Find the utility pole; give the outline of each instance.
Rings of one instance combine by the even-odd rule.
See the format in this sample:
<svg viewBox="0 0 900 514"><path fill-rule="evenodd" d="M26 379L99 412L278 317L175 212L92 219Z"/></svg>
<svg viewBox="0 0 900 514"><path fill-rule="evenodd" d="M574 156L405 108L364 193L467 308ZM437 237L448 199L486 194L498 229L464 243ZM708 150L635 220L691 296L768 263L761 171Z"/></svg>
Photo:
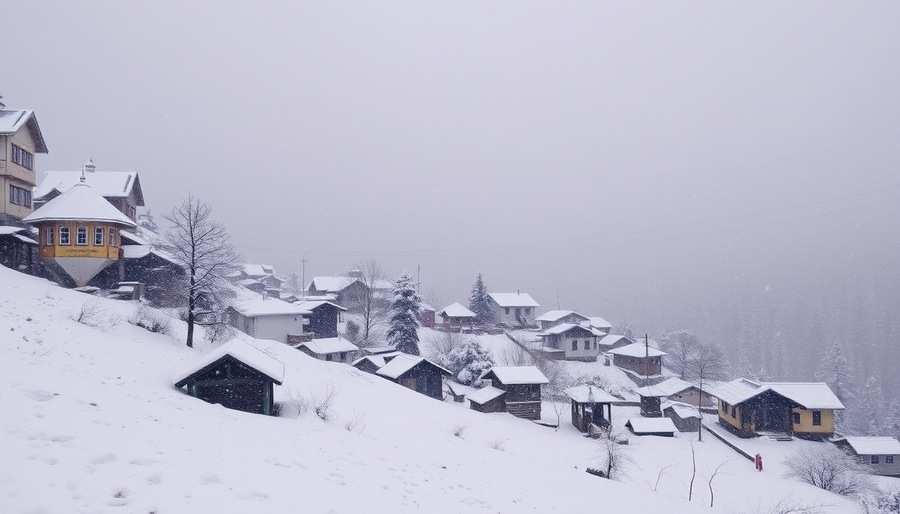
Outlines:
<svg viewBox="0 0 900 514"><path fill-rule="evenodd" d="M644 386L647 386L649 383L649 337L647 333L645 333L645 359L644 363L645 373Z"/></svg>
<svg viewBox="0 0 900 514"><path fill-rule="evenodd" d="M303 296L306 296L305 291L306 291L305 276L305 266L308 261L305 256L305 254L304 254L301 259L302 269L301 288L304 292Z"/></svg>

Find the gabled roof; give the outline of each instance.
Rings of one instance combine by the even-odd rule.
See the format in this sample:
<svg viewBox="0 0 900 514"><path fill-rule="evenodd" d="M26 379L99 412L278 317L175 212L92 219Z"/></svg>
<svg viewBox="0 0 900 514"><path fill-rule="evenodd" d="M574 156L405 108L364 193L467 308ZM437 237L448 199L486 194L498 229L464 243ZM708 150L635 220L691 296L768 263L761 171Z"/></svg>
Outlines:
<svg viewBox="0 0 900 514"><path fill-rule="evenodd" d="M622 335L604 335L599 341L598 339L598 344L602 346L610 346L614 345L620 341L620 340L625 339L631 344L630 340L628 340L626 336Z"/></svg>
<svg viewBox="0 0 900 514"><path fill-rule="evenodd" d="M550 382L536 366L496 366L482 373L481 378L488 378L493 375L504 385L533 384L546 384Z"/></svg>
<svg viewBox="0 0 900 514"><path fill-rule="evenodd" d="M647 347L643 342L639 342L611 350L608 352L614 355L618 355L643 358L644 357L657 357L666 355L666 353L651 346Z"/></svg>
<svg viewBox="0 0 900 514"><path fill-rule="evenodd" d="M400 354L392 359L379 369L376 373L392 379L396 379L403 375L422 362L426 362L450 376L451 372L440 366L420 356L416 356L405 354Z"/></svg>
<svg viewBox="0 0 900 514"><path fill-rule="evenodd" d="M638 388L633 391L637 394L642 397L665 397L669 395L663 390L654 385L649 385Z"/></svg>
<svg viewBox="0 0 900 514"><path fill-rule="evenodd" d="M450 317L472 318L476 317L476 314L464 306L457 302L450 305L444 308L439 314L440 315Z"/></svg>
<svg viewBox="0 0 900 514"><path fill-rule="evenodd" d="M284 377L284 364L260 350L238 339L234 339L209 352L178 376L175 381L175 387L183 387L191 376L202 373L226 356L229 356L249 367L270 378L276 383L280 385Z"/></svg>
<svg viewBox="0 0 900 514"><path fill-rule="evenodd" d="M85 182L104 198L121 198L128 197L134 192L136 196L136 205L144 206L144 200L137 172L111 171L92 172L72 171L47 171L40 183L34 190L33 195L34 199L41 199L53 192L63 193L81 181L83 175Z"/></svg>
<svg viewBox="0 0 900 514"><path fill-rule="evenodd" d="M24 218L23 222L34 223L45 221L96 221L120 224L135 229L136 224L85 183L78 183L62 194L54 198Z"/></svg>
<svg viewBox="0 0 900 514"><path fill-rule="evenodd" d="M44 139L38 124L36 116L32 110L17 110L0 108L0 135L12 135L18 132L23 126L27 126L30 134L35 144L35 151L38 153L48 153Z"/></svg>
<svg viewBox="0 0 900 514"><path fill-rule="evenodd" d="M667 417L654 418L638 417L629 418L626 424L630 426L635 434L669 433L668 432L674 433L677 429L671 419Z"/></svg>
<svg viewBox="0 0 900 514"><path fill-rule="evenodd" d="M309 310L304 309L299 306L286 302L276 298L265 298L254 295L254 298L237 301L231 307L238 312L247 317L290 315L307 315L311 314Z"/></svg>
<svg viewBox="0 0 900 514"><path fill-rule="evenodd" d="M312 281L309 289L313 289L317 291L324 291L328 293L337 293L345 289L356 282L362 283L360 280L352 277L340 276L316 276Z"/></svg>
<svg viewBox="0 0 900 514"><path fill-rule="evenodd" d="M541 321L554 322L559 320L567 316L572 315L585 321L589 320L588 317L571 310L551 310L536 318L536 321Z"/></svg>
<svg viewBox="0 0 900 514"><path fill-rule="evenodd" d="M604 330L608 330L612 329L612 325L602 317L589 317L589 322L592 327L598 329Z"/></svg>
<svg viewBox="0 0 900 514"><path fill-rule="evenodd" d="M529 295L525 293L489 293L490 298L501 307L539 307L540 305Z"/></svg>
<svg viewBox="0 0 900 514"><path fill-rule="evenodd" d="M241 271L248 276L254 278L259 278L266 277L268 274L264 269L263 265L255 264L244 263L240 264Z"/></svg>
<svg viewBox="0 0 900 514"><path fill-rule="evenodd" d="M577 403L613 403L621 401L621 400L604 391L598 387L589 385L581 385L569 388L564 391L565 395Z"/></svg>
<svg viewBox="0 0 900 514"><path fill-rule="evenodd" d="M670 396L681 392L696 386L675 376L653 386L656 389L664 393L665 396Z"/></svg>
<svg viewBox="0 0 900 514"><path fill-rule="evenodd" d="M347 309L337 304L330 301L322 300L301 300L293 303L300 307L309 311L313 311L325 305L331 306L341 311L347 311Z"/></svg>
<svg viewBox="0 0 900 514"><path fill-rule="evenodd" d="M871 436L867 437L851 436L847 436L845 439L847 443L854 451L858 455L900 455L900 441L892 437L877 437Z"/></svg>
<svg viewBox="0 0 900 514"><path fill-rule="evenodd" d="M492 386L488 386L467 395L467 399L474 403L481 405L496 398L508 393L506 391Z"/></svg>
<svg viewBox="0 0 900 514"><path fill-rule="evenodd" d="M790 400L807 409L843 409L844 406L831 390L826 383L755 382L744 378L740 378L729 382L710 384L709 393L724 402L733 405L737 405L746 401L767 391L771 391Z"/></svg>
<svg viewBox="0 0 900 514"><path fill-rule="evenodd" d="M571 323L561 323L550 328L538 334L538 337L544 337L563 334L573 330L576 330L590 333L593 337L599 335L590 328Z"/></svg>
<svg viewBox="0 0 900 514"><path fill-rule="evenodd" d="M385 357L382 355L367 355L353 361L351 365L355 367L362 363L366 361L370 362L378 368L383 367L386 363Z"/></svg>
<svg viewBox="0 0 900 514"><path fill-rule="evenodd" d="M347 340L342 338L334 337L336 338L328 338L316 339L306 342L299 343L296 347L304 346L317 355L323 355L343 352L358 351L359 347Z"/></svg>
<svg viewBox="0 0 900 514"><path fill-rule="evenodd" d="M679 418L684 419L696 418L700 419L700 414L698 411L697 407L681 402L668 401L661 404L661 409L665 411L671 408Z"/></svg>

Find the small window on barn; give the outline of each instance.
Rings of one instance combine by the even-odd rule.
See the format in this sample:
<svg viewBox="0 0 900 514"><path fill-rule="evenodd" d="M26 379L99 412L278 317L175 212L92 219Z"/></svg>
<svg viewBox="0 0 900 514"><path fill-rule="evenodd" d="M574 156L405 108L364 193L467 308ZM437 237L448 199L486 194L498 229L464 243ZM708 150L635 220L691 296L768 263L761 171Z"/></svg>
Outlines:
<svg viewBox="0 0 900 514"><path fill-rule="evenodd" d="M70 245L70 227L59 227L59 245Z"/></svg>
<svg viewBox="0 0 900 514"><path fill-rule="evenodd" d="M731 417L736 418L736 408L735 406L731 406Z"/></svg>
<svg viewBox="0 0 900 514"><path fill-rule="evenodd" d="M885 463L888 464L893 464L894 462L894 456L892 455L886 455L885 458Z"/></svg>
<svg viewBox="0 0 900 514"><path fill-rule="evenodd" d="M879 464L880 462L880 456L878 455L872 455L870 460L871 464Z"/></svg>
<svg viewBox="0 0 900 514"><path fill-rule="evenodd" d="M76 245L88 245L87 234L87 227L79 226L77 227L76 240Z"/></svg>
<svg viewBox="0 0 900 514"><path fill-rule="evenodd" d="M813 412L812 410L813 424L815 426L821 426L822 424L822 420L821 411L815 410Z"/></svg>
<svg viewBox="0 0 900 514"><path fill-rule="evenodd" d="M793 424L800 424L801 420L800 419L800 413L798 412L794 412L792 413L793 417Z"/></svg>
<svg viewBox="0 0 900 514"><path fill-rule="evenodd" d="M590 350L590 342L591 341L588 340L584 341L584 350Z"/></svg>

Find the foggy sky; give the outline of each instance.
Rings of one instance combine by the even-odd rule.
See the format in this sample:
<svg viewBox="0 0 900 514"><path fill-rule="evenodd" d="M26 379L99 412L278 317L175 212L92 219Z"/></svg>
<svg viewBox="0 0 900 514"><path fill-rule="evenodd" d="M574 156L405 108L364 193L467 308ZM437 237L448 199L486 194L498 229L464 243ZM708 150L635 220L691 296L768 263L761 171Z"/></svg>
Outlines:
<svg viewBox="0 0 900 514"><path fill-rule="evenodd" d="M308 257L306 276L337 274L367 257L379 260L392 277L421 265L423 290L442 306L465 299L479 269L491 291L528 291L544 308L572 308L613 320L630 319L651 332L697 325L704 315L696 305L741 286L775 291L884 270L884 279L899 285L900 230L900 4L893 2L612 3L590 2L268 2L14 2L0 5L0 93L8 107L34 109L51 153L37 156L37 170L77 169L91 156L100 170L138 170L148 206L158 219L191 192L211 205L247 261L272 263L281 275L300 270L301 255Z"/></svg>

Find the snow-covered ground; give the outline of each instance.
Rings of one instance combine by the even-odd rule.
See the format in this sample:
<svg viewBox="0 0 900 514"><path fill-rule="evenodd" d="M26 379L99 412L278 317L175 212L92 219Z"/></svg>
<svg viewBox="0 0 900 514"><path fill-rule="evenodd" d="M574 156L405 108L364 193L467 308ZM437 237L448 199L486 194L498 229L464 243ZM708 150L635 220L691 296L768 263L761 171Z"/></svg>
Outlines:
<svg viewBox="0 0 900 514"><path fill-rule="evenodd" d="M163 513L212 512L597 512L766 512L766 507L788 496L799 503L823 505L822 512L856 512L854 505L834 495L782 478L778 462L794 445L818 443L773 443L763 450L768 470L757 474L751 464L711 436L696 444L697 468L693 502L686 501L691 471L690 447L695 435L677 434L675 438L630 437L628 476L621 484L584 473L586 467L601 467L597 442L583 437L569 424L567 409L558 431L504 414L478 414L462 404L436 401L342 364L318 361L279 343L246 339L286 364L285 385L276 389L276 399L284 405L283 417L268 417L232 411L196 400L173 388L171 379L211 348L200 342L195 350L184 347L182 339L151 333L127 323L136 308L133 303L92 298L0 267L0 406L0 513L106 512ZM292 398L321 399L329 388L336 394L326 422L309 409L298 414ZM104 323L101 330L71 320L85 302L94 305ZM713 483L716 509L710 509L707 482L714 467L727 462ZM613 409L614 424L620 427L637 409ZM174 322L177 338L185 328Z"/></svg>

